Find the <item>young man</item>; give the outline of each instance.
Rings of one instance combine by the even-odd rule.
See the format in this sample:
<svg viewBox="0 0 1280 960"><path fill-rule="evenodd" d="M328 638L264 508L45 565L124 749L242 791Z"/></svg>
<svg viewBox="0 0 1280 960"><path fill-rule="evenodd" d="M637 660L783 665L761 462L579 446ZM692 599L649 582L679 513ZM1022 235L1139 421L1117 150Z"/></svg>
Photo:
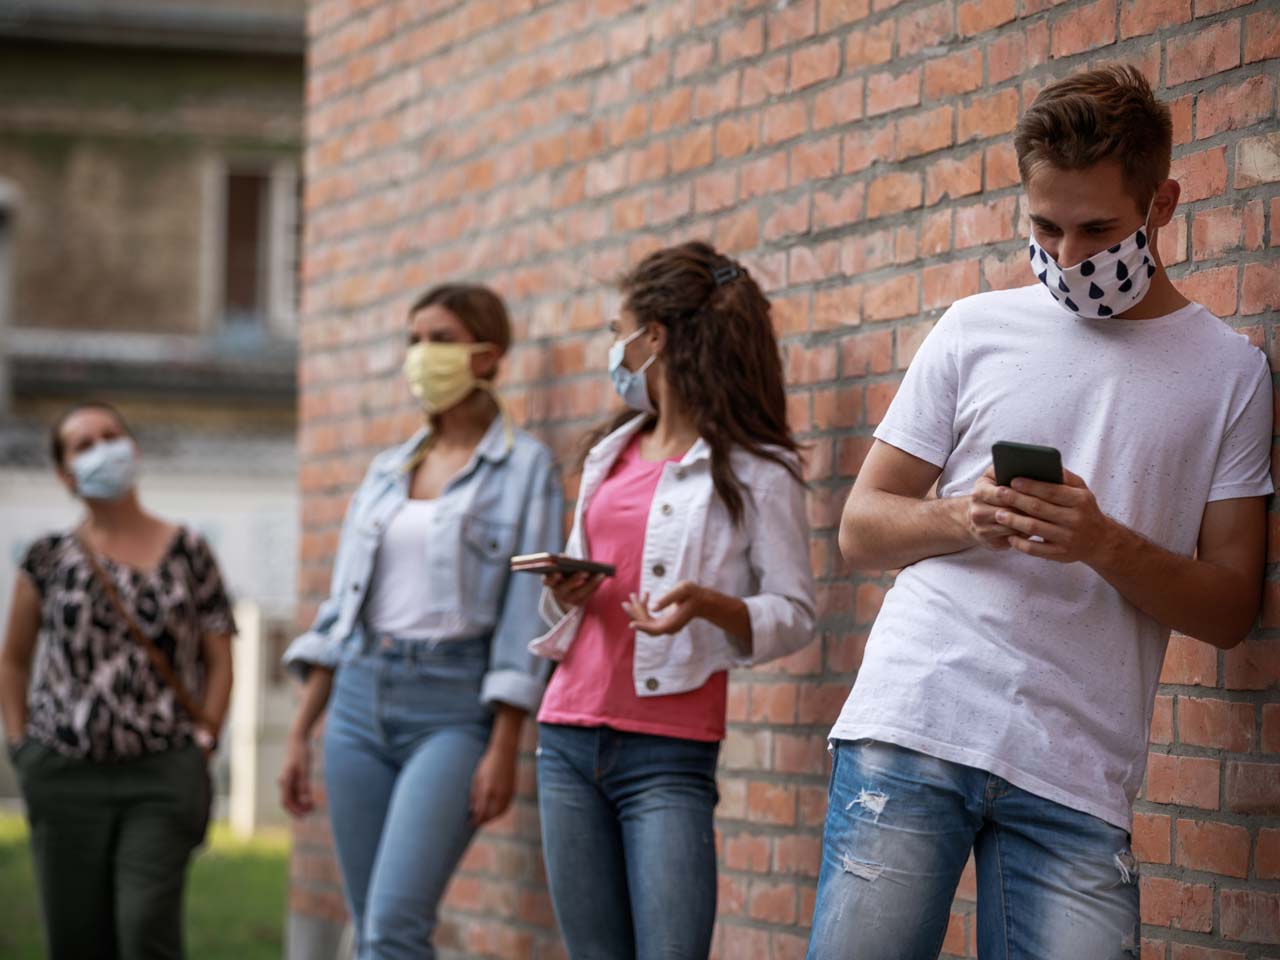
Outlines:
<svg viewBox="0 0 1280 960"><path fill-rule="evenodd" d="M1256 618L1262 582L1272 423L1272 382L1264 356L1205 309L1178 294L1159 260L1155 240L1178 206L1179 185L1170 178L1170 114L1136 69L1113 67L1076 74L1045 89L1020 121L1015 141L1032 227L1028 253L1038 283L1021 289L983 294L953 304L923 344L882 424L844 510L839 541L847 561L865 570L903 568L874 626L856 684L830 736L835 757L809 960L932 960L940 951L957 882L972 850L977 864L979 955L986 960L1106 960L1139 956L1138 870L1129 845L1131 805L1143 779L1151 712L1170 627L1224 649L1242 640ZM991 448L999 440L1054 446L1061 451L1065 482L995 484Z"/></svg>

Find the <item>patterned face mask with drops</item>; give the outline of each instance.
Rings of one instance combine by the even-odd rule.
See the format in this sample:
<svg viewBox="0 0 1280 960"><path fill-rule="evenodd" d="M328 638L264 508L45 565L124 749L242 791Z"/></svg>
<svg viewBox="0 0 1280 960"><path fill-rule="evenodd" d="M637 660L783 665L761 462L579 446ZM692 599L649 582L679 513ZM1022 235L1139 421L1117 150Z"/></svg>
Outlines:
<svg viewBox="0 0 1280 960"><path fill-rule="evenodd" d="M1149 246L1148 230L1145 220L1143 225L1123 241L1094 255L1071 267L1063 268L1032 237L1029 244L1029 255L1033 272L1058 303L1071 313L1091 319L1102 319L1123 313L1141 301L1148 291L1156 269Z"/></svg>

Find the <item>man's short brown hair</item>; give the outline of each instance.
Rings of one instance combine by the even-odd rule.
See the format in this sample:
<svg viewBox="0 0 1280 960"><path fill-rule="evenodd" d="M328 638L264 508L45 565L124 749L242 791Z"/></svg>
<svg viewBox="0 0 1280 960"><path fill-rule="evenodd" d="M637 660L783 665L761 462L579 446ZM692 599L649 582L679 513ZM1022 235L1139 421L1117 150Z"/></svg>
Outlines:
<svg viewBox="0 0 1280 960"><path fill-rule="evenodd" d="M1168 106L1156 97L1146 78L1132 65L1110 65L1073 74L1044 88L1018 122L1014 142L1023 185L1045 164L1063 170L1081 170L1105 161L1116 161L1122 168L1125 184L1140 210L1145 212L1158 186L1169 177L1172 145L1172 121Z"/></svg>

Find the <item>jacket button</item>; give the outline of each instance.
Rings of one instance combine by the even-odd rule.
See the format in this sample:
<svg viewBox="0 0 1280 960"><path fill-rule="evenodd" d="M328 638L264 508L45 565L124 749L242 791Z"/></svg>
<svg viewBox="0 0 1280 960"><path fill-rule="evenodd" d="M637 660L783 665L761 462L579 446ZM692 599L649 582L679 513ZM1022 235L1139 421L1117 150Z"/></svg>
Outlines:
<svg viewBox="0 0 1280 960"><path fill-rule="evenodd" d="M665 503L660 507L662 515L666 516L670 516L673 511L672 505L668 503Z"/></svg>
<svg viewBox="0 0 1280 960"><path fill-rule="evenodd" d="M360 583L353 583L352 587L352 591L358 593L360 589Z"/></svg>
<svg viewBox="0 0 1280 960"><path fill-rule="evenodd" d="M654 576L660 578L665 576L666 570L663 564L659 563L654 565L652 572Z"/></svg>
<svg viewBox="0 0 1280 960"><path fill-rule="evenodd" d="M685 476L685 470L682 468L675 470L675 476L677 480L683 480Z"/></svg>
<svg viewBox="0 0 1280 960"><path fill-rule="evenodd" d="M659 682L656 678L648 678L645 682L646 689L650 691L658 690Z"/></svg>

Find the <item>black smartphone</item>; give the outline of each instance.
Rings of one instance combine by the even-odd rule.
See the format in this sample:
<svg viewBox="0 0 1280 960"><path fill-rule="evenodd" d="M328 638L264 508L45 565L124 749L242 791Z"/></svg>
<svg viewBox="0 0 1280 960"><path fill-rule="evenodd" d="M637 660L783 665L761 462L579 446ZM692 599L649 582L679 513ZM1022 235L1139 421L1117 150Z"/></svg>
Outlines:
<svg viewBox="0 0 1280 960"><path fill-rule="evenodd" d="M1019 477L1052 484L1062 484L1064 478L1060 452L1056 448L1038 445L1001 441L993 444L992 453L996 482L999 486L1009 486L1014 479Z"/></svg>
<svg viewBox="0 0 1280 960"><path fill-rule="evenodd" d="M610 564L570 557L557 553L539 553L512 557L510 567L513 572L524 572L540 574L560 573L566 575L583 572L611 577L616 573L615 567Z"/></svg>

